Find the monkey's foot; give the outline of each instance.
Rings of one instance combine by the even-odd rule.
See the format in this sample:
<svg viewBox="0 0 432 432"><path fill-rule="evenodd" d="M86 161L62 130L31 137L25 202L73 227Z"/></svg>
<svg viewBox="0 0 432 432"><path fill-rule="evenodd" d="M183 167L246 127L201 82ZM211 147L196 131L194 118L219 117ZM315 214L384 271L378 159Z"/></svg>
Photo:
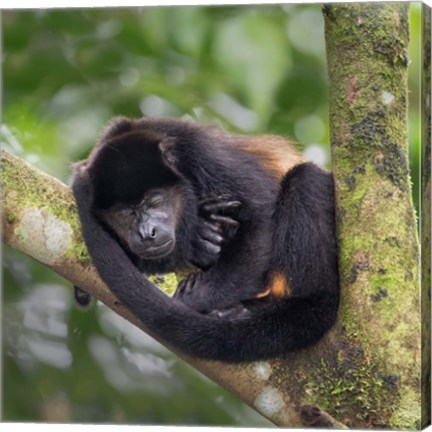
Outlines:
<svg viewBox="0 0 432 432"><path fill-rule="evenodd" d="M177 299L195 311L202 313L206 313L216 307L212 301L213 296L209 293L207 284L203 282L203 278L204 274L201 272L196 272L189 275L187 278L180 282L173 297Z"/></svg>
<svg viewBox="0 0 432 432"><path fill-rule="evenodd" d="M193 272L186 278L180 282L175 292L173 297L182 300L186 297L191 295L193 291L195 286L199 283L203 276L201 272Z"/></svg>

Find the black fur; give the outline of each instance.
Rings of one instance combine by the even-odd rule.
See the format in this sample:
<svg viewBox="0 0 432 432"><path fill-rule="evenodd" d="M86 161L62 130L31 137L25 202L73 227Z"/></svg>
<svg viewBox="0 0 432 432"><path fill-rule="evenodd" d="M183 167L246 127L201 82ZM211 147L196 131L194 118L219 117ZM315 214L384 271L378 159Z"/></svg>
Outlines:
<svg viewBox="0 0 432 432"><path fill-rule="evenodd" d="M135 121L120 119L115 122L102 137L89 159L76 166L73 189L78 205L84 237L99 274L116 295L152 332L171 345L192 356L236 362L270 358L305 347L318 341L336 320L339 299L334 217L333 182L330 174L310 163L299 164L287 173L280 184L257 159L230 143L231 137L206 126L169 119L146 119ZM176 231L177 244L173 253L157 262L143 260L131 255L102 224L98 216L101 210L123 201L132 201L144 194L150 184L175 184L184 203ZM192 239L198 219L198 203L202 198L225 196L243 203L234 218L241 224L231 242L224 246L215 265L191 282L189 288L174 298L169 298L143 276L140 271L158 272L175 270L193 259ZM275 273L282 274L287 278L290 293L284 297L268 296L257 300L257 294L264 291ZM195 310L212 312L206 315Z"/></svg>

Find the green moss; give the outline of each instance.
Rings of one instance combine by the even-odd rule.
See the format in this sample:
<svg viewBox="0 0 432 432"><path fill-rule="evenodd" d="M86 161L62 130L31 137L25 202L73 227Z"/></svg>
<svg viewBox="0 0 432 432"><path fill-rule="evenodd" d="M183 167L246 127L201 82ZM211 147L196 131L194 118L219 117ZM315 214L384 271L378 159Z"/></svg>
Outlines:
<svg viewBox="0 0 432 432"><path fill-rule="evenodd" d="M308 396L306 403L314 401L323 409L336 418L342 419L351 426L370 428L375 427L384 427L391 416L392 402L397 396L398 382L387 379L367 359L362 345L353 345L349 344L344 350L340 351L335 365L322 359L320 367L314 370L310 380L306 385L306 392Z"/></svg>
<svg viewBox="0 0 432 432"><path fill-rule="evenodd" d="M9 212L7 215L7 221L9 224L13 224L14 223L18 220L17 216L12 213Z"/></svg>
<svg viewBox="0 0 432 432"><path fill-rule="evenodd" d="M172 273L168 273L170 274L162 275L153 275L149 276L149 280L153 283L155 284L163 291L168 295L171 296L173 295L177 287L178 281L176 274Z"/></svg>
<svg viewBox="0 0 432 432"><path fill-rule="evenodd" d="M419 393L410 388L402 394L400 403L398 407L395 411L390 422L390 427L396 429L401 429L401 425L403 425L403 428L409 430L419 430L421 426L421 420L419 414L418 406L420 403Z"/></svg>
<svg viewBox="0 0 432 432"><path fill-rule="evenodd" d="M81 264L89 263L91 260L86 246L84 242L80 242L74 244L68 253L71 256L78 260L78 262L83 263Z"/></svg>
<svg viewBox="0 0 432 432"><path fill-rule="evenodd" d="M8 216L7 221L11 223L19 222L22 212L26 209L36 208L48 215L53 215L70 226L73 232L73 237L72 246L66 252L66 258L77 259L83 263L91 262L82 239L79 220L75 203L71 191L57 180L34 168L35 174L21 168L19 158L2 151L2 178L4 194L4 207L9 209L9 213L13 218ZM64 187L58 188L59 184Z"/></svg>

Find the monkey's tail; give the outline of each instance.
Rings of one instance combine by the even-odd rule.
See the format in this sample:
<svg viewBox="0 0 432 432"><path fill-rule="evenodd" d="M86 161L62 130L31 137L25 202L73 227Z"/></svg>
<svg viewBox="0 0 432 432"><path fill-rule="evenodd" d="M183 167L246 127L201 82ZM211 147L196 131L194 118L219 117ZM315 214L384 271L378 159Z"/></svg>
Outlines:
<svg viewBox="0 0 432 432"><path fill-rule="evenodd" d="M169 297L140 273L118 243L95 221L90 223L83 223L83 232L91 256L100 276L117 297L119 301L139 318L153 335L178 350L195 357L234 362L250 361L277 357L289 352L303 348L317 342L336 320L339 299L337 292L322 291L306 297L295 297L279 299L251 307L250 311L235 317L219 318L201 314L192 310L178 300Z"/></svg>
<svg viewBox="0 0 432 432"><path fill-rule="evenodd" d="M144 288L147 292L140 298L132 298L125 293L116 290L118 296L123 298L127 305L155 335L159 335L164 341L191 356L234 362L261 360L280 356L290 352L304 348L317 342L336 321L339 300L337 295L322 291L309 298L289 298L255 306L243 316L228 318L214 318L194 312L182 304L170 298L162 299L158 297L162 294L155 286Z"/></svg>

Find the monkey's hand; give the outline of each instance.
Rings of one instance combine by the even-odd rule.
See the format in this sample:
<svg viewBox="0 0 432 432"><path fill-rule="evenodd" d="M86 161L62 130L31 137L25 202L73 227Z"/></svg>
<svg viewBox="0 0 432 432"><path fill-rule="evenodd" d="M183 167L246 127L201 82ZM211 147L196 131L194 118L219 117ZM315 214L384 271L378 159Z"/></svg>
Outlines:
<svg viewBox="0 0 432 432"><path fill-rule="evenodd" d="M195 311L202 313L207 313L216 308L217 306L214 302L216 297L210 293L208 289L209 288L204 279L204 273L200 272L195 272L190 274L183 280L179 284L173 297L177 299Z"/></svg>
<svg viewBox="0 0 432 432"><path fill-rule="evenodd" d="M193 251L193 255L192 264L203 270L207 270L215 264L219 258L222 246L231 240L235 235L239 226L239 222L234 219L236 212L241 205L240 201L229 201L222 197L205 199L199 203L199 218L194 237L192 241Z"/></svg>

